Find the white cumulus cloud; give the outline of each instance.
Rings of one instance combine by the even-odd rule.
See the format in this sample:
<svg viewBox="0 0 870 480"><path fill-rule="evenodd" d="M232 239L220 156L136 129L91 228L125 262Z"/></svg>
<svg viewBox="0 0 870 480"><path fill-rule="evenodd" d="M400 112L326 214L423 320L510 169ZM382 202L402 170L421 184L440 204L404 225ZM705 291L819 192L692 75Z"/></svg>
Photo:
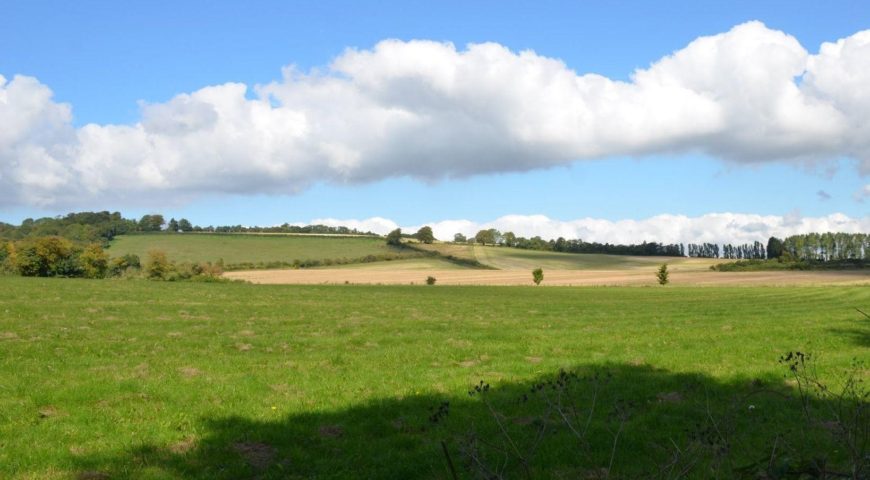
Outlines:
<svg viewBox="0 0 870 480"><path fill-rule="evenodd" d="M810 161L847 156L858 160L860 174L870 174L870 58L870 29L819 47L818 53L809 53L794 37L751 21L718 35L703 37L633 73L629 82L590 73L578 73L561 61L529 51L514 52L496 43L471 44L463 48L442 42L385 40L367 50L348 49L324 69L305 72L287 66L280 80L254 87L233 83L205 87L162 103L144 104L137 124L71 126L71 106L55 102L49 88L30 76L0 77L0 205L62 206L83 200L119 201L138 198L179 198L211 193L293 193L315 182L366 182L400 175L428 180L505 171L520 171L609 156L701 152L733 162Z"/></svg>
<svg viewBox="0 0 870 480"><path fill-rule="evenodd" d="M709 213L695 217L665 214L639 220L613 220L590 218L563 221L550 218L544 215L507 215L488 222L475 222L467 220L445 220L428 223L436 237L441 240L451 241L456 232L473 237L479 230L493 228L528 238L539 236L545 239L554 239L560 237L601 243L628 244L650 241L665 243L730 243L739 244L760 241L765 242L771 236L782 238L796 234L816 232L838 232L855 233L870 232L870 217L854 218L839 213L818 217L804 217L795 212L784 216L731 213ZM347 226L383 234L401 226L388 219L376 217L362 220L344 219L317 219L310 222L333 226ZM401 227L405 233L414 233L422 224Z"/></svg>

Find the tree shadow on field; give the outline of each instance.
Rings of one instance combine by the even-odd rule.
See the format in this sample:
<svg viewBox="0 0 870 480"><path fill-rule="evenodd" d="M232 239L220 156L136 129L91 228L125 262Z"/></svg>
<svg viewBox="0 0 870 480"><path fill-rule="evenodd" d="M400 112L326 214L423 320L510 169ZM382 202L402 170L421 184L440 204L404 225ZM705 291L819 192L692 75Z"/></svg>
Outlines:
<svg viewBox="0 0 870 480"><path fill-rule="evenodd" d="M831 329L832 333L840 334L849 337L857 346L870 347L870 315L861 310L855 309L862 315L857 319L857 324L855 328L847 328Z"/></svg>
<svg viewBox="0 0 870 480"><path fill-rule="evenodd" d="M578 367L570 373L558 372L525 382L488 385L484 382L450 396L425 395L378 401L335 412L296 414L271 422L236 417L203 419L201 437L180 444L140 446L120 456L94 456L77 459L79 471L114 478L196 478L207 479L276 478L698 478L787 478L789 473L813 473L813 468L848 469L849 460L838 442L834 420L825 414L836 407L831 399L802 401L784 364L781 376L724 383L703 375L675 373L642 365L613 364ZM866 397L858 402L866 413ZM865 449L868 425L863 430Z"/></svg>

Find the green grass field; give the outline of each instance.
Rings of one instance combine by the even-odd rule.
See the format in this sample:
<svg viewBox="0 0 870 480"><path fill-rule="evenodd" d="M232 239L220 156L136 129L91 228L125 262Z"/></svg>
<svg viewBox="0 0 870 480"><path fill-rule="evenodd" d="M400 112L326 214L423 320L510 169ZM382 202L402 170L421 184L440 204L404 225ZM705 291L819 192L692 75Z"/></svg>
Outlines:
<svg viewBox="0 0 870 480"><path fill-rule="evenodd" d="M109 252L114 258L129 253L135 254L145 259L149 250L164 250L172 260L193 262L202 261L214 262L222 258L226 264L269 262L291 262L295 260L356 259L370 255L380 255L389 254L400 255L405 252L388 247L383 239L372 237L280 235L233 234L152 234L148 235L120 235L112 242Z"/></svg>
<svg viewBox="0 0 870 480"><path fill-rule="evenodd" d="M666 457L670 441L682 445L693 426L730 405L738 406L729 426L761 429L731 448L737 462L753 461L769 452L775 427L794 427L799 410L777 357L794 349L816 353L824 380L831 380L856 357L867 360L868 332L854 307L870 310L870 289L863 287L752 288L589 288L370 286L270 286L0 277L0 478L449 478L439 441L445 439L462 471L456 435L475 427L481 438L498 441L499 433L481 400L465 393L482 379L493 385L492 402L531 419L536 409L515 399L560 369L605 369L614 374L599 400L601 415L593 420L588 450L560 433L547 436L532 465L535 478L585 478L607 465L611 452L608 412L618 397L632 409L615 451L611 479L644 472ZM436 428L427 421L431 407L450 400L449 422ZM753 384L782 393L743 397ZM522 431L531 420L508 423L509 431ZM782 451L792 437L782 437L777 443ZM807 439L808 448L825 439Z"/></svg>

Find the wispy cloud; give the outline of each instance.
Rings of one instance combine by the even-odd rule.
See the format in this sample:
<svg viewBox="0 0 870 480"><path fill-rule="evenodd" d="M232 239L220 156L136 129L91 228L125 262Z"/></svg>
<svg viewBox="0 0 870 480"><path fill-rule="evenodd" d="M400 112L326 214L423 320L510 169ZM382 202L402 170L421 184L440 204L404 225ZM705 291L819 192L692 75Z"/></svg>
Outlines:
<svg viewBox="0 0 870 480"><path fill-rule="evenodd" d="M823 190L818 190L816 193L817 197L822 201L826 201L831 199L832 197L830 194Z"/></svg>
<svg viewBox="0 0 870 480"><path fill-rule="evenodd" d="M495 43L473 44L460 49L447 42L385 40L369 50L346 50L325 69L305 73L288 66L281 80L255 87L234 83L206 87L163 103L143 105L141 120L135 124L71 126L71 106L54 102L50 88L31 77L0 78L0 205L67 205L82 199L122 202L129 198L176 197L210 193L287 193L306 188L311 182L365 182L398 175L429 179L541 168L580 160L620 155L701 152L732 162L805 161L845 156L857 159L862 175L870 172L870 30L821 46L817 54L809 54L794 37L751 21L721 34L697 38L684 48L637 71L628 82L573 71L561 61L528 51L515 52Z"/></svg>

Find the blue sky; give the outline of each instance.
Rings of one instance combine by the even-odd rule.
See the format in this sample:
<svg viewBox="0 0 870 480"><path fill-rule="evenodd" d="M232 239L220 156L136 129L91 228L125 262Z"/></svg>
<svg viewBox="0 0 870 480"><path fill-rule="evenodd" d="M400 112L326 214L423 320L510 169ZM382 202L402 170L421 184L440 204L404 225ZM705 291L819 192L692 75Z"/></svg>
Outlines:
<svg viewBox="0 0 870 480"><path fill-rule="evenodd" d="M268 2L95 2L5 1L2 6L0 72L7 80L18 74L32 76L54 92L54 101L71 104L73 128L91 124L134 124L142 118L141 104L161 104L177 95L232 81L252 86L281 80L281 67L294 64L303 72L325 67L349 47L367 51L384 39L447 41L462 49L469 43L495 42L517 52L528 49L543 57L558 59L577 74L596 73L614 80L629 81L634 69L644 68L702 36L722 33L752 19L796 38L811 55L817 53L820 43L844 38L870 27L862 2L657 2ZM0 221L17 222L26 217L59 214L78 208L119 210L131 216L155 210L203 224L271 224L328 217L354 219L383 216L405 226L451 218L485 222L507 214L541 214L562 220L590 217L613 220L645 218L664 213L697 216L713 212L821 216L839 212L855 218L866 217L869 203L857 195L868 181L858 174L858 160L836 155L814 166L788 161L738 162L720 159L714 153L659 153L630 157L621 154L539 168L511 168L491 173L416 179L399 172L375 178L340 180L314 178L297 193L285 194L278 188L265 195L249 189L235 193L220 188L188 197L154 194L117 202L116 197L94 196L81 201L46 203L19 201L0 203Z"/></svg>

